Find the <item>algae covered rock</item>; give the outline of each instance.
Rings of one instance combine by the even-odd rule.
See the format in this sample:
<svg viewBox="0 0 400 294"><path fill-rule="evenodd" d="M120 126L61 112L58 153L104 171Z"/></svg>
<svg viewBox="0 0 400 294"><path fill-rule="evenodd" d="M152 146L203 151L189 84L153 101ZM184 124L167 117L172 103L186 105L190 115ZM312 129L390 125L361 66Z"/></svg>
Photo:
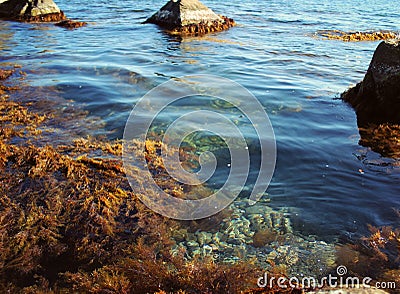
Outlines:
<svg viewBox="0 0 400 294"><path fill-rule="evenodd" d="M0 0L0 18L13 19L22 21L39 22L43 22L58 21L66 19L64 14L52 0Z"/></svg>
<svg viewBox="0 0 400 294"><path fill-rule="evenodd" d="M316 33L323 38L331 40L338 40L348 42L371 41L385 40L389 40L398 38L398 33L391 31L372 31L362 32L358 31L354 32L346 32L338 30L323 30Z"/></svg>
<svg viewBox="0 0 400 294"><path fill-rule="evenodd" d="M355 86L342 94L341 98L351 104L357 114L357 119L360 127L373 123L377 124L384 123L391 123L400 124L400 52L399 41L395 42L381 42L374 53L373 57L363 81L359 83Z"/></svg>
<svg viewBox="0 0 400 294"><path fill-rule="evenodd" d="M231 19L227 17L219 15L214 12L198 0L171 0L166 4L160 10L145 21L145 23L153 23L165 28L172 34L191 35L198 35L225 30L235 25L235 22Z"/></svg>

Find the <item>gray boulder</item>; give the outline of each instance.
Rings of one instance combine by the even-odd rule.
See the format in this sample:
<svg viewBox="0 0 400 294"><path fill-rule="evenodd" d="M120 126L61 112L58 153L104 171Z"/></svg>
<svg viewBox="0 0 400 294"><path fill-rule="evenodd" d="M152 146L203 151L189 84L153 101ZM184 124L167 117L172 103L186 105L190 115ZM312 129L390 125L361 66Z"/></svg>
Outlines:
<svg viewBox="0 0 400 294"><path fill-rule="evenodd" d="M1 18L18 20L22 21L43 22L54 21L58 21L66 19L64 14L52 0L0 0L0 16Z"/></svg>
<svg viewBox="0 0 400 294"><path fill-rule="evenodd" d="M235 25L234 21L224 16L218 15L198 0L171 0L166 4L160 10L145 21L145 23L151 23L156 24L169 30L170 33L179 34L203 34L211 32L220 31L227 29Z"/></svg>
<svg viewBox="0 0 400 294"><path fill-rule="evenodd" d="M400 124L400 50L399 41L394 42L382 42L378 45L363 81L359 83L355 86L342 94L341 98L351 104L355 110L357 115L358 125L361 127L371 124L379 124L383 123Z"/></svg>

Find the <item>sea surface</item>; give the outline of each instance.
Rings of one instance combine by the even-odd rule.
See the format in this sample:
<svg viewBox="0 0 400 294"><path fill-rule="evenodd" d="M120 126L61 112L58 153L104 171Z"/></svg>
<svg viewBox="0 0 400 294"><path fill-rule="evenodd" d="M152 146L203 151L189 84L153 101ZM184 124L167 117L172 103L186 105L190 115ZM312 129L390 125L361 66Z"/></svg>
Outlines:
<svg viewBox="0 0 400 294"><path fill-rule="evenodd" d="M205 4L218 13L226 15L236 20L238 25L230 30L202 37L171 37L155 25L141 23L164 5L166 1L102 0L98 1L58 0L57 4L70 18L88 22L88 26L74 30L68 30L49 24L34 24L0 21L0 63L19 63L28 74L27 82L40 93L29 98L48 100L63 99L78 109L84 109L99 127L93 128L88 120L71 121L70 126L82 134L104 134L111 139L121 138L127 118L135 103L152 88L170 79L186 75L211 74L230 79L244 86L260 101L270 118L277 142L277 161L275 173L267 191L271 206L288 210L297 233L332 241L342 238L353 239L368 233L366 224L378 226L389 225L396 226L400 223L393 208L400 209L400 171L395 160L383 157L358 143L360 138L353 109L337 98L350 86L362 80L378 42L346 42L322 39L317 32L328 30L359 31L386 30L399 31L400 1L356 0L351 1L333 0L280 0L260 1L232 0L228 2L204 0ZM169 114L167 109L160 118L161 123L168 123L186 107L174 107ZM197 109L202 109L201 100L191 105ZM257 174L252 168L248 186ZM252 158L257 162L257 152ZM227 177L221 176L221 182Z"/></svg>

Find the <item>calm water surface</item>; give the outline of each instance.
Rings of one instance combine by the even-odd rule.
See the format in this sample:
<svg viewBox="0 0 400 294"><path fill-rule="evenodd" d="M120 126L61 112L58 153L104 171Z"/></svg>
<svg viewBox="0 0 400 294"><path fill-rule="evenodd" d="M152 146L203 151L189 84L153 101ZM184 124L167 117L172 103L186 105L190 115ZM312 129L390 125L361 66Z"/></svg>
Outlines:
<svg viewBox="0 0 400 294"><path fill-rule="evenodd" d="M392 1L291 0L249 1L231 0L227 6L220 1L207 0L203 2L219 13L230 16L238 22L238 26L228 31L199 38L172 38L154 25L142 25L141 22L163 5L165 1L125 1L111 0L97 1L57 0L59 7L71 18L90 22L87 27L70 31L47 24L29 24L0 21L0 61L18 63L29 70L28 80L35 88L48 89L46 97L31 97L37 99L52 99L51 93L55 93L83 108L106 125L96 133L107 133L112 138L121 137L126 120L134 103L149 90L170 78L191 74L213 74L234 80L250 90L260 101L268 113L276 135L278 150L277 168L268 192L273 207L288 207L297 230L305 234L314 234L327 239L340 236L354 237L366 233L366 223L377 225L399 225L392 208L400 208L400 172L394 166L392 161L358 145L359 136L354 111L337 98L347 87L361 80L378 42L347 43L323 40L314 35L318 30L399 30L400 2Z"/></svg>

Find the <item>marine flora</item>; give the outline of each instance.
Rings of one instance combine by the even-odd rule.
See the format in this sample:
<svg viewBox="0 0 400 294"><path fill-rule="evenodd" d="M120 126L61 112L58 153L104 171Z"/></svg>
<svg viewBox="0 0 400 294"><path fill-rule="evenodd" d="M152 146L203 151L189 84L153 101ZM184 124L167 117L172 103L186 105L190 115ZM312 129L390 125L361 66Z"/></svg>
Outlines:
<svg viewBox="0 0 400 294"><path fill-rule="evenodd" d="M79 21L75 21L68 19L67 20L63 20L55 24L56 26L63 27L69 29L75 29L84 26L88 25L87 24L86 22Z"/></svg>
<svg viewBox="0 0 400 294"><path fill-rule="evenodd" d="M395 282L398 286L400 282L400 229L395 229L389 226L377 227L368 224L368 228L371 233L368 237L363 237L354 244L347 244L338 247L337 254L337 264L345 265L351 272L351 274L357 275L365 277L367 276L372 278L377 281Z"/></svg>
<svg viewBox="0 0 400 294"><path fill-rule="evenodd" d="M53 22L62 21L66 19L66 17L63 11L58 12L60 13L54 12L56 13L51 13L40 15L33 16L31 15L21 15L17 17L17 20L25 22L29 22L33 23L40 22Z"/></svg>
<svg viewBox="0 0 400 294"><path fill-rule="evenodd" d="M384 124L380 124L378 125L372 124L368 126L359 128L359 132L361 137L359 144L363 146L370 147L372 150L381 154L384 156L393 158L400 159L400 125L396 124L390 124L386 123Z"/></svg>
<svg viewBox="0 0 400 294"><path fill-rule="evenodd" d="M325 31L318 31L317 35L327 39L334 40L339 40L347 42L370 41L385 40L396 39L398 38L398 34L394 32L388 31L384 31L362 32L347 32L336 30L329 30Z"/></svg>
<svg viewBox="0 0 400 294"><path fill-rule="evenodd" d="M144 293L148 292L205 293L238 293L254 286L257 278L261 275L261 269L248 260L230 264L219 263L209 256L188 259L184 251L173 252L172 247L176 242L172 234L188 224L170 220L156 214L143 205L131 190L125 176L121 160L122 146L120 141L109 142L91 138L79 138L69 145L35 145L40 136L49 135L44 122L51 116L33 112L34 104L14 101L9 97L19 88L6 86L0 81L2 88L0 114L0 147L1 153L0 180L0 288L7 292L40 293L54 293L74 291L94 293ZM161 174L165 173L158 158L160 148L169 148L158 141L146 141L143 155L147 158L150 168ZM171 190L176 183L165 177L161 177L162 184ZM262 291L248 293L274 293L277 289L262 289ZM293 289L289 289L287 293L298 293ZM217 219L227 214L221 213Z"/></svg>
<svg viewBox="0 0 400 294"><path fill-rule="evenodd" d="M226 30L236 25L235 21L231 18L224 16L220 16L223 21L214 21L210 23L208 21L207 23L203 22L196 24L191 24L179 27L172 28L168 28L168 32L173 35L190 36L201 36L210 33Z"/></svg>
<svg viewBox="0 0 400 294"><path fill-rule="evenodd" d="M270 228L265 228L256 232L253 237L253 245L256 247L264 247L265 245L270 243L276 240L278 236L278 232Z"/></svg>

